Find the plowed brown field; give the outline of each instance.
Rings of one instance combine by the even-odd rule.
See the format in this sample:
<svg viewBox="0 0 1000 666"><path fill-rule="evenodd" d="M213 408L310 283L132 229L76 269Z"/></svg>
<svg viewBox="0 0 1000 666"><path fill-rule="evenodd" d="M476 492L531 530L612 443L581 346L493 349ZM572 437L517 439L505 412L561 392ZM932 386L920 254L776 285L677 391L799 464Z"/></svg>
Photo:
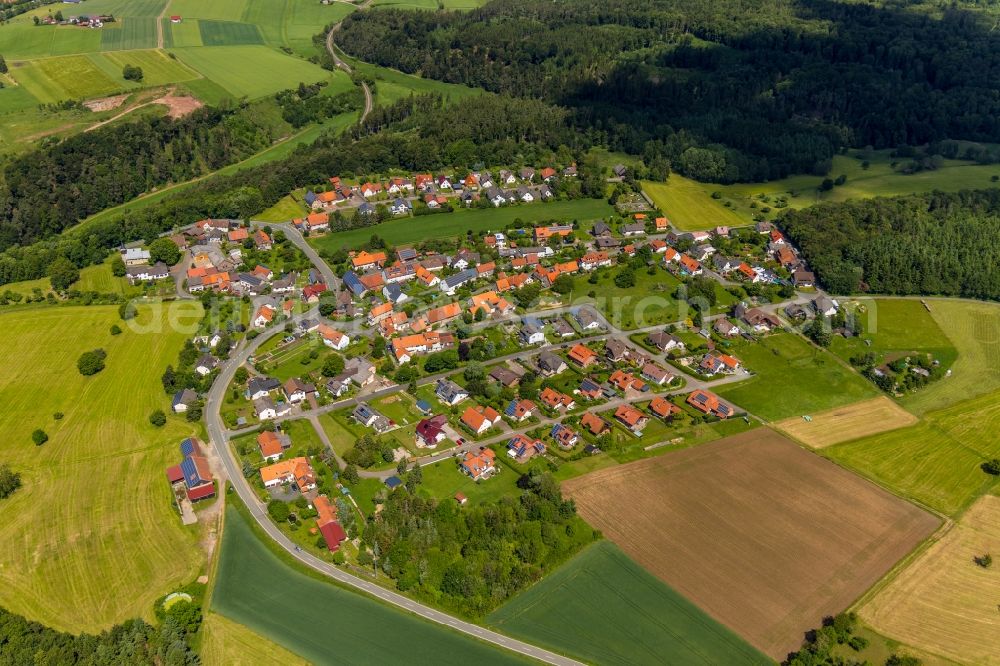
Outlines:
<svg viewBox="0 0 1000 666"><path fill-rule="evenodd" d="M800 646L804 632L819 625L823 617L844 610L940 524L938 519L826 460L803 449L770 429L763 428L698 447L603 470L564 483L563 491L575 500L582 516L638 562L777 661Z"/></svg>

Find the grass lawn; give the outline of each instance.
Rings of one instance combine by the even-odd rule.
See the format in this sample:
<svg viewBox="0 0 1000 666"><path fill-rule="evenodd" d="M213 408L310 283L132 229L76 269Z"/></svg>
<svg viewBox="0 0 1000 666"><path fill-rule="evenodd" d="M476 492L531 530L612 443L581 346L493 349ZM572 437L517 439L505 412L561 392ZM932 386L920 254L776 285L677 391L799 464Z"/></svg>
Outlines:
<svg viewBox="0 0 1000 666"><path fill-rule="evenodd" d="M155 319L150 308L140 306L139 323L163 325L162 333L135 333L126 325L121 335L112 337L107 329L119 320L116 306L40 307L0 315L0 336L6 349L17 350L0 361L0 397L6 407L0 415L0 434L5 442L3 461L22 474L23 487L3 503L4 519L0 528L0 570L4 607L61 630L97 632L112 624L138 615L151 619L154 598L192 580L204 563L195 528L183 528L176 514L163 469L178 461L180 439L200 432L200 426L171 415L163 428L154 428L147 420L154 408L169 411L169 401L160 384L160 375L167 363L174 363L186 335L169 329L167 313ZM82 377L75 368L79 354L99 347L107 351L106 369L91 377ZM45 430L51 439L39 448L32 443L31 432L37 428Z"/></svg>
<svg viewBox="0 0 1000 666"><path fill-rule="evenodd" d="M71 288L83 291L94 291L104 293L116 293L123 294L134 290L125 277L117 277L113 275L109 261L101 264L84 268L80 272L80 279L73 284Z"/></svg>
<svg viewBox="0 0 1000 666"><path fill-rule="evenodd" d="M211 602L212 610L312 662L328 663L333 655L350 655L350 663L363 664L407 663L464 664L494 664L521 663L516 655L487 646L441 626L427 622L356 593L304 574L290 567L262 543L240 511L230 507L227 511L215 585ZM323 617L324 629L318 632L315 620Z"/></svg>
<svg viewBox="0 0 1000 666"><path fill-rule="evenodd" d="M678 230L698 230L711 229L717 226L739 226L751 224L753 220L749 214L741 214L723 205L722 201L711 198L712 190L706 185L683 177L677 174L671 174L667 182L642 181L643 189L674 225Z"/></svg>
<svg viewBox="0 0 1000 666"><path fill-rule="evenodd" d="M755 210L750 207L755 201L760 213L765 206L774 209L784 205L791 208L802 208L822 202L838 202L853 199L909 194L936 190L953 191L964 189L997 187L990 177L1000 174L998 165L982 165L956 160L945 160L941 168L907 175L894 171L890 151L875 151L869 162L869 168L865 170L856 154L835 156L829 176L796 175L765 183L746 183L727 185L700 183L672 174L667 184L643 182L644 189L680 229L706 229L718 224L750 223ZM842 174L847 177L846 183L822 194L818 189L824 178L836 178ZM721 199L711 199L712 192L719 192ZM902 166L907 160L898 160ZM723 206L726 201L731 207Z"/></svg>
<svg viewBox="0 0 1000 666"><path fill-rule="evenodd" d="M432 238L446 238L462 235L468 230L479 232L490 230L501 230L519 218L528 223L554 219L562 220L602 218L613 213L613 209L604 200L586 199L529 204L504 208L459 210L455 212L396 219L373 226L311 238L311 243L318 248L334 251L342 247L357 247L368 241L372 234L377 234L395 246Z"/></svg>
<svg viewBox="0 0 1000 666"><path fill-rule="evenodd" d="M589 283L591 274L580 274L573 277L574 289L567 295L566 302L576 305L591 302L614 325L625 330L675 322L694 315L685 301L679 301L673 296L682 282L664 269L657 267L651 276L645 268L635 272L635 286L621 289L613 282L619 268L598 270L598 284ZM713 309L714 313L724 311L735 303L735 298L716 282L717 305ZM589 292L596 292L594 297L589 296Z"/></svg>
<svg viewBox="0 0 1000 666"><path fill-rule="evenodd" d="M755 376L744 381L719 387L716 393L756 416L769 420L807 414L881 395L875 386L845 366L832 355L811 345L796 335L788 333L777 333L763 338L757 342L736 342L729 352L737 357Z"/></svg>
<svg viewBox="0 0 1000 666"><path fill-rule="evenodd" d="M978 467L986 460L1000 456L1000 442L994 434L1000 425L1000 393L992 393L938 411L925 414L921 422L913 426L830 447L821 452L826 456L880 482L900 494L918 501L948 515L955 516L972 503L975 498L991 489L1000 488L997 478L987 475Z"/></svg>
<svg viewBox="0 0 1000 666"><path fill-rule="evenodd" d="M957 354L952 343L927 308L918 299L865 299L841 300L844 306L855 310L864 330L863 334L855 338L847 339L834 335L830 350L845 360L868 351L879 353L908 352L929 352L948 366L954 361Z"/></svg>
<svg viewBox="0 0 1000 666"><path fill-rule="evenodd" d="M482 90L461 85L448 83L404 73L396 70L372 64L350 60L351 65L361 73L369 76L375 80L375 102L380 105L389 105L400 99L416 94L435 93L441 94L445 99L455 100L472 95L483 94Z"/></svg>
<svg viewBox="0 0 1000 666"><path fill-rule="evenodd" d="M313 83L329 78L330 74L316 65L284 54L271 48L259 45L242 45L187 48L176 48L171 50L182 62L211 80L235 98L245 97L256 99L296 85L300 82ZM212 103L220 101L209 96L207 102Z"/></svg>
<svg viewBox="0 0 1000 666"><path fill-rule="evenodd" d="M258 221L269 222L282 222L301 217L306 214L304 206L294 199L292 195L287 195L276 204L253 218Z"/></svg>
<svg viewBox="0 0 1000 666"><path fill-rule="evenodd" d="M489 502L494 501L504 496L517 496L522 493L516 484L518 475L506 466L499 465L500 473L487 480L475 482L458 468L458 458L443 461L422 467L423 481L418 490L418 494L425 497L444 500L452 499L457 492L461 492L468 498L470 503Z"/></svg>
<svg viewBox="0 0 1000 666"><path fill-rule="evenodd" d="M163 50L134 50L126 52L113 52L91 56L100 67L102 60L110 65L104 71L117 80L120 79L125 86L130 84L122 78L122 71L125 65L132 65L140 67L143 72L143 81L135 86L155 86L197 79L200 75L177 60L169 58Z"/></svg>
<svg viewBox="0 0 1000 666"><path fill-rule="evenodd" d="M108 94L126 88L124 80L119 81L112 78L99 67L86 54L36 60L12 69L12 73L17 82L41 103L52 103L68 99L85 99Z"/></svg>
<svg viewBox="0 0 1000 666"><path fill-rule="evenodd" d="M215 612L209 612L205 614L200 632L201 642L199 653L202 663L206 666L256 666L260 664L283 664L287 666L307 666L309 662L238 623L234 622Z"/></svg>
<svg viewBox="0 0 1000 666"><path fill-rule="evenodd" d="M591 546L540 582L512 599L488 617L488 623L495 628L532 643L561 652L590 663L630 665L644 663L701 664L771 664L770 660L629 558L611 542L601 541Z"/></svg>
<svg viewBox="0 0 1000 666"><path fill-rule="evenodd" d="M952 374L913 394L905 396L900 402L908 410L918 415L952 405L1000 389L1000 334L1000 304L948 299L928 299L931 315L957 351L957 358L951 368Z"/></svg>
<svg viewBox="0 0 1000 666"><path fill-rule="evenodd" d="M320 415L320 422L336 453L341 456L348 450L353 447L355 443L364 433L358 424L354 423L350 418L351 409L346 408L332 412L327 412Z"/></svg>

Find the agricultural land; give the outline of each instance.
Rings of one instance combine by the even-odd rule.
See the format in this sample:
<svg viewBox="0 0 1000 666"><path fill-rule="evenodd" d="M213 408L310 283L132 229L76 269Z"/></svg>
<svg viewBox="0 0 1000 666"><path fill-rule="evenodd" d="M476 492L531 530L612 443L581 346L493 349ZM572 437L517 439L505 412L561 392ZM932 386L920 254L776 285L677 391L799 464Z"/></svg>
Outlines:
<svg viewBox="0 0 1000 666"><path fill-rule="evenodd" d="M769 429L760 429L677 453L604 470L565 483L564 489L578 504L581 514L638 562L775 660L798 648L802 635L827 615L841 611L940 525L936 518L801 449Z"/></svg>

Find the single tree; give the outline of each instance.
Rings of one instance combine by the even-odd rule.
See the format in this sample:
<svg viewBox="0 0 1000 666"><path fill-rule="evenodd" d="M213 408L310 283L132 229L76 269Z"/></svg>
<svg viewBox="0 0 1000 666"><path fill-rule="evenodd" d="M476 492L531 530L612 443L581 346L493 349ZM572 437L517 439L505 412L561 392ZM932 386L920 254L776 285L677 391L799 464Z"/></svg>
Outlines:
<svg viewBox="0 0 1000 666"><path fill-rule="evenodd" d="M321 370L324 377L333 377L340 374L344 371L345 363L343 357L339 354L335 353L331 353L325 360Z"/></svg>
<svg viewBox="0 0 1000 666"><path fill-rule="evenodd" d="M123 67L122 73L124 80L139 82L143 80L144 76L143 71L140 67L127 64Z"/></svg>
<svg viewBox="0 0 1000 666"><path fill-rule="evenodd" d="M40 446L47 442L49 438L46 432L41 429L35 429L32 434L32 440L36 446Z"/></svg>
<svg viewBox="0 0 1000 666"><path fill-rule="evenodd" d="M158 238L149 245L150 260L153 262L162 262L170 266L174 265L181 259L181 252L175 243L168 238Z"/></svg>
<svg viewBox="0 0 1000 666"><path fill-rule="evenodd" d="M85 352L79 358L77 364L79 372L85 376L90 376L95 374L104 369L106 354L103 349L96 349L96 350Z"/></svg>
<svg viewBox="0 0 1000 666"><path fill-rule="evenodd" d="M284 522L288 520L290 514L290 510L288 506L285 502L278 500L272 500L267 507L268 513L275 522Z"/></svg>
<svg viewBox="0 0 1000 666"><path fill-rule="evenodd" d="M51 285L54 290L62 292L67 290L71 285L79 279L79 269L68 259L64 257L59 257L52 262L48 267L47 273L50 279Z"/></svg>
<svg viewBox="0 0 1000 666"><path fill-rule="evenodd" d="M122 330L117 324L113 324L110 328L110 333L112 336L116 336L122 334Z"/></svg>
<svg viewBox="0 0 1000 666"><path fill-rule="evenodd" d="M234 375L234 379L236 383L241 385L246 383L249 377L249 372L246 368L241 366L235 371Z"/></svg>
<svg viewBox="0 0 1000 666"><path fill-rule="evenodd" d="M21 486L21 478L19 473L12 471L6 463L0 466L0 500L9 496Z"/></svg>
<svg viewBox="0 0 1000 666"><path fill-rule="evenodd" d="M149 419L151 424L157 427L161 427L165 425L167 420L165 414L162 410L155 410L150 414Z"/></svg>

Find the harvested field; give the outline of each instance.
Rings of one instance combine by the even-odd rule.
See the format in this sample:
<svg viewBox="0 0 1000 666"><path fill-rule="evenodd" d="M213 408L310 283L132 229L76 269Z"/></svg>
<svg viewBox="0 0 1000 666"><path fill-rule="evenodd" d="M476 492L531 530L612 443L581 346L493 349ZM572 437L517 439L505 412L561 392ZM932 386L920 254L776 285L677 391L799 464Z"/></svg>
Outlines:
<svg viewBox="0 0 1000 666"><path fill-rule="evenodd" d="M1000 598L1000 572L995 565L987 569L976 565L972 559L988 552L1000 553L1000 497L986 496L976 502L947 535L928 549L860 610L861 617L877 630L916 647L960 662L987 665L1000 664L1000 614L997 603Z"/></svg>
<svg viewBox="0 0 1000 666"><path fill-rule="evenodd" d="M813 448L822 448L835 444L916 424L918 419L885 396L876 398L814 414L809 422L797 416L773 424L776 428Z"/></svg>
<svg viewBox="0 0 1000 666"><path fill-rule="evenodd" d="M804 632L820 624L823 617L843 611L939 525L938 519L820 457L806 451L770 429L759 429L695 448L598 471L562 484L564 493L575 500L581 515L635 560L762 651L779 660L800 646Z"/></svg>

